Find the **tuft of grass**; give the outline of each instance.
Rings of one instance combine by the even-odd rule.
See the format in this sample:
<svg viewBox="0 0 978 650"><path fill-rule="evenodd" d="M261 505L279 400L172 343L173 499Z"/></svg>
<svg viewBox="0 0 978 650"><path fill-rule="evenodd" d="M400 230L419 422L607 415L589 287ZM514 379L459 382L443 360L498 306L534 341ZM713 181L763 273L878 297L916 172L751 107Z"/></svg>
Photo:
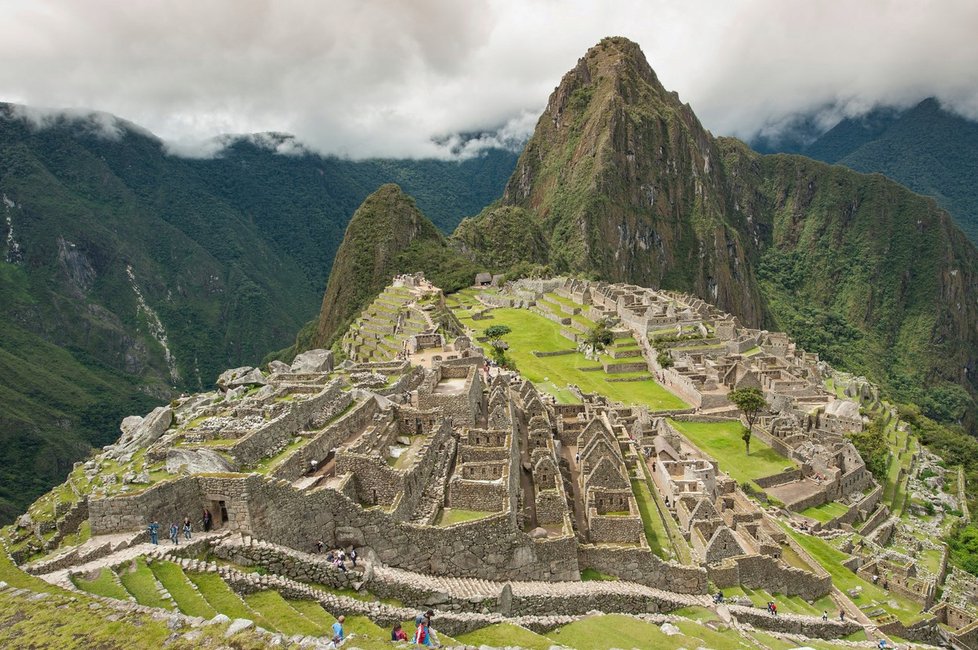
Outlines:
<svg viewBox="0 0 978 650"><path fill-rule="evenodd" d="M77 576L73 578L74 583L79 589L93 594L124 601L129 600L130 595L119 581L118 577L110 569L104 568L99 571L96 578L92 580L87 580Z"/></svg>
<svg viewBox="0 0 978 650"><path fill-rule="evenodd" d="M469 646L517 647L532 650L547 650L555 643L545 636L538 634L519 626L507 623L500 623L492 625L461 635L457 639L459 643Z"/></svg>
<svg viewBox="0 0 978 650"><path fill-rule="evenodd" d="M135 560L132 567L119 571L119 579L127 591L142 605L170 610L174 606L162 597L158 589L158 584L144 558L140 557Z"/></svg>
<svg viewBox="0 0 978 650"><path fill-rule="evenodd" d="M298 634L316 636L322 636L327 634L328 630L306 618L290 605L278 592L270 591L260 591L255 593L246 595L244 599L248 606L266 620L277 630L285 634L291 635Z"/></svg>
<svg viewBox="0 0 978 650"><path fill-rule="evenodd" d="M269 629L272 627L255 612L249 608L239 595L228 586L219 575L212 573L186 573L187 578L197 587L200 594L213 609L232 618L246 618L254 621L256 625Z"/></svg>
<svg viewBox="0 0 978 650"><path fill-rule="evenodd" d="M217 613L194 587L185 574L180 566L172 562L164 561L155 561L150 566L152 572L162 585L169 592L180 611L189 616L200 616L208 619L213 617Z"/></svg>

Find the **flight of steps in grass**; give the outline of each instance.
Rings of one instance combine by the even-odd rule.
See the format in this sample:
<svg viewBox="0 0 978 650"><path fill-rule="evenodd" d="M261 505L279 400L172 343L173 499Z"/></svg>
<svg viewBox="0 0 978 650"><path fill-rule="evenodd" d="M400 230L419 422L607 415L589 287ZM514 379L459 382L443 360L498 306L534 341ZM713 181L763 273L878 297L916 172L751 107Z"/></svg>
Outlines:
<svg viewBox="0 0 978 650"><path fill-rule="evenodd" d="M335 619L311 596L304 600L287 599L275 590L261 590L242 595L233 590L214 566L194 560L181 559L174 561L139 557L128 564L112 568L104 567L90 580L74 575L75 587L93 594L122 601L134 601L142 606L161 609L203 619L211 619L221 613L232 619L247 619L266 630L290 636L328 637L330 628ZM244 575L235 573L239 580L245 579Z"/></svg>
<svg viewBox="0 0 978 650"><path fill-rule="evenodd" d="M350 357L362 362L394 360L402 350L404 342L410 337L432 328L433 324L427 314L415 305L415 296L409 291L402 288L388 287L365 309L343 337L341 345Z"/></svg>

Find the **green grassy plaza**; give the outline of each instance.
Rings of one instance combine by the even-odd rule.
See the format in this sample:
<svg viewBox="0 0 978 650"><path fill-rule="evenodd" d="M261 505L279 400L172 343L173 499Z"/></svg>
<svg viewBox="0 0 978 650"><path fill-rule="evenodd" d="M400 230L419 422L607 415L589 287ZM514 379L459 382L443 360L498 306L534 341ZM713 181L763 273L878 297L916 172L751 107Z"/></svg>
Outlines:
<svg viewBox="0 0 978 650"><path fill-rule="evenodd" d="M718 462L720 471L727 473L739 484L775 474L797 466L793 461L782 456L755 436L751 441L751 452L747 454L741 435L743 426L739 420L733 420L715 423L685 422L670 420L670 423L700 449Z"/></svg>
<svg viewBox="0 0 978 650"><path fill-rule="evenodd" d="M491 310L491 319L472 320L471 296L453 294L450 304L459 320L479 336L485 328L494 325L506 325L513 330L502 339L510 346L506 353L514 362L519 372L541 389L552 394L563 404L577 401L567 387L570 383L576 385L583 391L602 394L626 404L643 405L654 411L681 409L689 406L657 383L647 372L627 373L609 375L604 372L599 362L589 360L575 350L575 344L561 334L559 325L533 312L523 309L500 308ZM533 352L575 351L571 354L549 357L536 357ZM648 377L639 381L614 382L608 379Z"/></svg>

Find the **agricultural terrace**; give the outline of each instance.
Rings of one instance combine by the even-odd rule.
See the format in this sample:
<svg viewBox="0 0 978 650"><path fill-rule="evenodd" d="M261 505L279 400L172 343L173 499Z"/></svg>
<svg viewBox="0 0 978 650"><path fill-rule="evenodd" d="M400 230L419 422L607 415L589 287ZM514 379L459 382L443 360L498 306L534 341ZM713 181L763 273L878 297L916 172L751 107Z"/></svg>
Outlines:
<svg viewBox="0 0 978 650"><path fill-rule="evenodd" d="M589 360L576 350L574 343L561 334L559 325L537 314L524 309L500 308L491 310L487 318L473 321L472 314L483 307L464 291L449 297L449 305L462 323L477 335L490 325L506 325L513 331L502 338L509 346L507 353L521 374L532 382L540 389L550 393L561 403L572 403L578 401L567 387L572 383L585 392L601 394L626 404L647 406L651 411L683 409L689 406L657 383L648 372L606 374L599 362ZM567 351L572 353L548 357L538 357L532 352L552 352ZM633 381L610 381L613 379L630 379Z"/></svg>

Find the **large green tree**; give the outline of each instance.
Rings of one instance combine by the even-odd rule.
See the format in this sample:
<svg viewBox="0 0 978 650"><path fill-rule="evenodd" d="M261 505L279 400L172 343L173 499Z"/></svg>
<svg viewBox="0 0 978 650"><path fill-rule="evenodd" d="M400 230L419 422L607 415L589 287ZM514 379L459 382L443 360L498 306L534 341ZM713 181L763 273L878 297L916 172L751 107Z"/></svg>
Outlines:
<svg viewBox="0 0 978 650"><path fill-rule="evenodd" d="M742 437L745 443L747 456L749 455L750 443L752 435L753 426L757 417L762 410L767 407L767 403L762 392L756 388L745 388L732 391L728 394L728 399L739 408L744 415L748 425L744 430Z"/></svg>

